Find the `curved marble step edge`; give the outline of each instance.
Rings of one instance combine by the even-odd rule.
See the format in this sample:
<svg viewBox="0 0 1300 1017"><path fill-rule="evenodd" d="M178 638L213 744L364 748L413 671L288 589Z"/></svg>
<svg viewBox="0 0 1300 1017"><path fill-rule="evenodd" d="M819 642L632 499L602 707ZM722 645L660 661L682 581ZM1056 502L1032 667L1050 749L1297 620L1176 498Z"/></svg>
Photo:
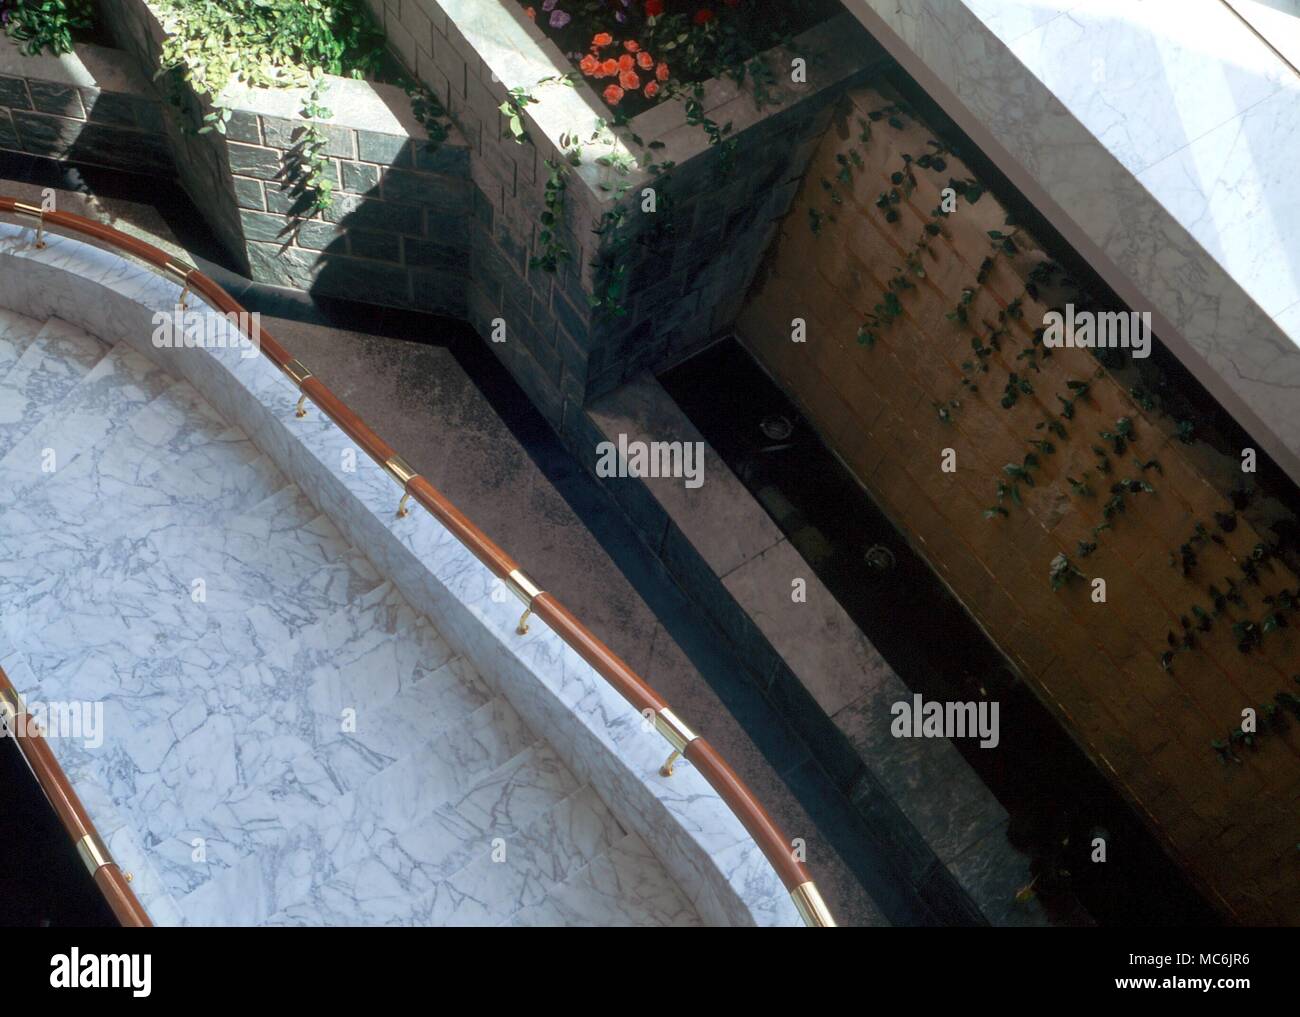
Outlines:
<svg viewBox="0 0 1300 1017"><path fill-rule="evenodd" d="M178 286L118 256L68 238L52 236L44 250L30 247L31 231L0 224L0 304L32 317L60 316L98 335L120 336L190 382L227 420L236 421L336 524L479 671L508 698L530 726L558 748L579 778L590 782L627 828L641 835L709 924L801 925L800 917L777 875L741 823L698 772L684 764L671 779L658 775L666 754L663 740L576 652L538 621L526 637L517 636L518 608L487 569L437 521L419 510L400 520L394 515L399 494L390 477L313 407L305 418L295 418L296 390L271 362L240 350L223 318L204 306L195 306L205 334L224 338L224 345L158 350L148 343L154 314L175 308ZM354 456L354 471L343 468Z"/></svg>

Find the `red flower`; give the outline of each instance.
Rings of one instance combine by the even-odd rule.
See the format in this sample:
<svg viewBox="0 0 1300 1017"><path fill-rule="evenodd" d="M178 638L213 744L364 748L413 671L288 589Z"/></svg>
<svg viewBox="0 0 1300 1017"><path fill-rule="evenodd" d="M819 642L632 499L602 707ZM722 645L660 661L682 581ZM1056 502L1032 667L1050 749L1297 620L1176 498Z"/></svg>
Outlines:
<svg viewBox="0 0 1300 1017"><path fill-rule="evenodd" d="M588 76L596 76L601 66L600 62L593 54L587 54L581 60L579 66L581 71Z"/></svg>
<svg viewBox="0 0 1300 1017"><path fill-rule="evenodd" d="M639 67L648 70L654 67L654 59L648 52L642 51L636 55L636 61Z"/></svg>
<svg viewBox="0 0 1300 1017"><path fill-rule="evenodd" d="M641 83L639 78L635 71L631 70L625 70L620 74L619 83L625 90L634 91L640 87Z"/></svg>
<svg viewBox="0 0 1300 1017"><path fill-rule="evenodd" d="M662 14L664 10L664 6L662 0L646 0L645 7L645 13L647 17L656 17Z"/></svg>
<svg viewBox="0 0 1300 1017"><path fill-rule="evenodd" d="M618 74L619 68L617 61L613 59L606 59L600 66L600 77L612 77Z"/></svg>
<svg viewBox="0 0 1300 1017"><path fill-rule="evenodd" d="M632 55L628 54L623 54L618 59L618 66L621 71L627 71L632 69L634 65L634 59Z"/></svg>
<svg viewBox="0 0 1300 1017"><path fill-rule="evenodd" d="M639 43L631 39L627 39L623 44L626 50L630 53L636 53L639 51L640 47Z"/></svg>
<svg viewBox="0 0 1300 1017"><path fill-rule="evenodd" d="M603 96L608 104L615 105L623 98L625 93L623 89L617 85L611 84L603 91Z"/></svg>
<svg viewBox="0 0 1300 1017"><path fill-rule="evenodd" d="M713 20L715 16L712 11L707 8L702 8L695 13L693 20L694 24L699 25L703 25Z"/></svg>
<svg viewBox="0 0 1300 1017"><path fill-rule="evenodd" d="M594 36L592 42L592 49L595 49L611 45L613 41L612 36L606 32L601 32Z"/></svg>
<svg viewBox="0 0 1300 1017"><path fill-rule="evenodd" d="M661 62L656 66L655 77L661 82L667 81L669 77L669 68L666 62Z"/></svg>
<svg viewBox="0 0 1300 1017"><path fill-rule="evenodd" d="M658 83L654 81L650 81L645 86L643 91L645 96L648 98L654 98L654 96L658 94L660 87Z"/></svg>
<svg viewBox="0 0 1300 1017"><path fill-rule="evenodd" d="M526 15L532 20L535 20L536 14L534 7L526 7L525 10Z"/></svg>

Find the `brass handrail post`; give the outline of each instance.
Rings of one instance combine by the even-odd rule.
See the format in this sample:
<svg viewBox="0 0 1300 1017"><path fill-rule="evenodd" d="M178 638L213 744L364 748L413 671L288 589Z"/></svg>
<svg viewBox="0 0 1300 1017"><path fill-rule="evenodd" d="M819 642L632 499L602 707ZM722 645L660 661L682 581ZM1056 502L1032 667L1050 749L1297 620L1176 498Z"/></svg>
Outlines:
<svg viewBox="0 0 1300 1017"><path fill-rule="evenodd" d="M526 605L516 628L516 634L523 635L529 631L528 620L532 612L534 601L544 592L517 567L509 573L506 582L511 591Z"/></svg>
<svg viewBox="0 0 1300 1017"><path fill-rule="evenodd" d="M182 310L188 309L187 299L190 293L190 283L189 278L194 269L188 266L168 260L163 269L181 284L182 290L177 303Z"/></svg>
<svg viewBox="0 0 1300 1017"><path fill-rule="evenodd" d="M312 372L296 358L283 365L282 370L294 383L299 388L300 396L295 411L295 417L300 418L305 417L306 409L307 393L302 389L306 382L313 377Z"/></svg>
<svg viewBox="0 0 1300 1017"><path fill-rule="evenodd" d="M668 777L673 776L675 763L686 751L688 745L695 740L698 736L668 708L664 707L656 712L654 722L656 730L672 745L672 751L660 770L661 776Z"/></svg>
<svg viewBox="0 0 1300 1017"><path fill-rule="evenodd" d="M411 497L410 483L420 475L400 456L394 455L383 463L384 469L403 486L403 493L396 514L398 518L403 518L409 514L408 502Z"/></svg>
<svg viewBox="0 0 1300 1017"><path fill-rule="evenodd" d="M38 250L47 247L44 238L44 223L45 211L40 207L21 202L14 202L14 214L26 218L35 220L37 224L36 234L34 245Z"/></svg>

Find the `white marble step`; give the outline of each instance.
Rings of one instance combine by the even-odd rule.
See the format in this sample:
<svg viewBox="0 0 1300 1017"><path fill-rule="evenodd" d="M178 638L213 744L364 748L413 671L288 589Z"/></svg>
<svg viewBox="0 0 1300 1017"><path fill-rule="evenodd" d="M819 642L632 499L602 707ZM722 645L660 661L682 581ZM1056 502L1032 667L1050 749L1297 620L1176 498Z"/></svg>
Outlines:
<svg viewBox="0 0 1300 1017"><path fill-rule="evenodd" d="M294 762L303 782L318 782L341 793L356 790L390 766L421 751L437 737L491 700L493 694L463 658L454 658L431 672L421 671L405 682L396 696L378 705L357 707L356 680L344 672L332 671L315 679L306 693L311 712L313 748Z"/></svg>
<svg viewBox="0 0 1300 1017"><path fill-rule="evenodd" d="M4 631L23 649L51 691L85 690L89 683L116 706L129 697L132 730L165 725L202 695L238 694L227 686L266 656L264 646L315 626L381 585L382 579L363 556L341 544L332 560L315 543L300 544L286 533L270 543L233 547L230 534L205 520L197 528L191 523L168 527L139 540L122 541L122 554L105 553L91 561L48 575L15 594L3 619ZM394 666L400 655L392 648L371 663ZM441 642L435 660L442 662L450 653ZM424 631L412 617L410 628L418 634ZM228 710L224 698L208 704ZM332 666L338 668L346 658L337 656Z"/></svg>
<svg viewBox="0 0 1300 1017"><path fill-rule="evenodd" d="M435 629L408 605L388 581L287 643L269 647L257 664L257 674L243 683L251 689L274 688L276 696L258 698L255 708L312 749L337 738L343 709L354 710L362 738L362 722L399 695L453 661L452 649ZM464 676L458 665L450 674L477 685L477 676Z"/></svg>
<svg viewBox="0 0 1300 1017"><path fill-rule="evenodd" d="M242 463L237 459L257 451L235 433L223 445L227 462L214 466L210 446L193 450L175 464L142 481L122 479L96 463L86 481L79 484L64 476L57 481L30 489L29 496L0 512L0 601L26 605L47 595L74 574L89 574L106 597L112 597L111 578L130 576L138 547L151 532L175 525L208 526L226 515L235 515L283 482L279 473L264 455ZM83 454L64 474L74 472L80 463L97 457Z"/></svg>
<svg viewBox="0 0 1300 1017"><path fill-rule="evenodd" d="M434 891L451 876L491 851L495 838L521 838L529 827L576 792L580 785L547 744L538 741L468 787L463 794L438 808L404 832L379 843L364 842L350 854L353 860L320 880L300 902L282 909L265 921L269 925L424 925L433 922ZM346 862L349 855L336 851L335 861Z"/></svg>
<svg viewBox="0 0 1300 1017"><path fill-rule="evenodd" d="M46 322L35 339L22 354L0 384L0 456L4 455L44 418L109 351L108 345L58 318Z"/></svg>
<svg viewBox="0 0 1300 1017"><path fill-rule="evenodd" d="M0 504L9 504L24 496L26 488L35 482L49 480L74 461L81 452L102 446L142 408L165 391L175 381L159 367L127 346L119 345L109 351L26 436L16 443L0 461Z"/></svg>
<svg viewBox="0 0 1300 1017"><path fill-rule="evenodd" d="M452 656L445 643L427 626L395 609L401 603L387 584L319 626L357 635L308 672L288 672L269 666L256 651L239 656L240 647L208 640L183 642L177 657L137 658L126 688L111 688L119 670L104 668L105 646L92 661L74 655L77 671L67 682L105 697L112 723L110 743L95 764L110 782L116 800L128 803L136 826L148 839L169 892L187 894L256 852L270 850L295 827L318 818L323 807L343 794L328 768L329 755L313 743L341 739L339 715L324 687L353 703L362 736L375 743L380 724L397 724L416 716L417 706L436 711L445 727L462 719L489 696L474 676L440 667ZM383 719L378 711L396 690L409 690L402 709ZM197 837L209 848L203 864L194 863L191 845ZM430 720L424 742L431 741L436 723ZM174 630L177 624L168 617L163 629ZM307 650L296 660L316 659ZM401 635L383 631L399 625Z"/></svg>
<svg viewBox="0 0 1300 1017"><path fill-rule="evenodd" d="M228 428L186 383L177 382L145 405L96 447L86 449L39 485L30 486L0 514L0 599L16 582L26 584L81 565L101 554L104 546L175 519L236 514L284 484L279 474L240 430ZM201 487L184 481L191 472L201 473L209 482Z"/></svg>
<svg viewBox="0 0 1300 1017"><path fill-rule="evenodd" d="M579 789L579 782L546 742L538 742L495 770L458 797L442 805L410 828L375 848L374 856L414 891L427 892L471 863L482 847L498 837L518 837L539 817Z"/></svg>
<svg viewBox="0 0 1300 1017"><path fill-rule="evenodd" d="M43 323L36 320L0 307L0 381L1 383L39 333Z"/></svg>
<svg viewBox="0 0 1300 1017"><path fill-rule="evenodd" d="M229 523L231 529L261 539L270 539L276 531L310 529L317 521L325 518L296 486L289 485L271 494ZM321 534L322 541L342 538L337 529L331 523Z"/></svg>
<svg viewBox="0 0 1300 1017"><path fill-rule="evenodd" d="M282 644L378 587L384 580L362 553L350 547L330 525L320 523L299 529L268 531L262 538L225 525L223 521L205 518L198 525L186 519L155 531L136 549L137 560L148 559L160 587L191 598L190 614L204 628L222 627L229 637L240 632L246 637L250 660L262 658L267 646ZM201 581L203 601L195 604L191 593Z"/></svg>
<svg viewBox="0 0 1300 1017"><path fill-rule="evenodd" d="M478 843L472 859L462 870L438 883L421 902L421 924L468 926L499 925L525 908L538 906L559 886L626 836L624 829L590 787L584 787L538 817L526 829L514 835Z"/></svg>
<svg viewBox="0 0 1300 1017"><path fill-rule="evenodd" d="M301 779L301 764L293 769L293 777L277 785L275 826L263 825L278 832L274 844L246 852L241 860L177 901L187 924L260 924L293 906L313 915L312 925L329 922L324 894L331 880L374 856L375 850L457 795L465 793L483 777L536 742L507 703L497 697L464 718L463 722L433 739L422 751L386 769L356 791L338 795L327 779ZM353 911L346 923L367 923L363 912ZM199 821L208 825L212 812Z"/></svg>
<svg viewBox="0 0 1300 1017"><path fill-rule="evenodd" d="M528 927L581 926L585 927L660 926L699 926L701 920L677 884L639 836L630 832L553 890L541 902L519 910L503 924Z"/></svg>

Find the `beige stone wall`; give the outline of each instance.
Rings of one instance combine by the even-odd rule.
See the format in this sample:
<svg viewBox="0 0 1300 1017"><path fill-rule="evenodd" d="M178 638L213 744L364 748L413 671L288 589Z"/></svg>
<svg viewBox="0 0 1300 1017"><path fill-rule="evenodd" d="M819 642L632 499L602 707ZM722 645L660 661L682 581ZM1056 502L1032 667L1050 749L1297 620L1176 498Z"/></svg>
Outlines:
<svg viewBox="0 0 1300 1017"><path fill-rule="evenodd" d="M1231 623L1266 615L1265 595L1300 585L1281 562L1262 569L1259 587L1241 580L1241 563L1264 537L1244 518L1235 531L1197 548L1198 565L1186 579L1168 560L1201 522L1217 534L1213 513L1231 511L1225 457L1173 438L1173 421L1142 409L1086 350L1057 349L1034 370L1021 359L1055 294L1025 297L1026 276L1044 257L1032 238L1017 230L1018 255L1000 253L969 309L976 327L1022 296L1023 311L982 375L962 370L972 356L971 330L946 318L993 249L988 230L1011 232L1004 209L987 193L974 205L962 201L922 256L925 276L902 294L903 317L884 328L872 349L857 343L858 328L916 245L948 179L974 176L950 154L944 172L916 169L916 187L891 224L874 204L907 154L930 152L928 129L905 116L902 130L878 120L863 143L859 119L890 102L873 90L860 90L828 131L740 319L741 336L1014 663L1051 710L1143 813L1169 848L1227 913L1244 922L1300 923L1300 723L1262 737L1256 749L1240 748L1241 764L1222 765L1210 744L1240 724L1242 708L1270 703L1278 690L1299 694L1300 644L1294 626L1268 634L1250 655L1238 653ZM1207 588L1232 576L1244 587L1246 609L1232 607L1166 670L1161 663L1169 631L1182 636L1180 617L1211 606ZM1007 518L984 519L1006 463L1021 463L1033 438L1053 441L1019 507L1006 499ZM1091 448L1119 417L1130 417L1136 437L1124 455L1110 454L1111 475L1086 474L1095 496L1075 496L1065 477L1079 478L1098 461ZM1111 482L1143 475L1156 492L1131 494L1092 555L1081 558L1076 546L1101 521ZM1061 438L1035 426L1056 418L1069 380L1090 382ZM1064 551L1084 574L1056 593L1049 583L1049 562ZM1029 378L1034 391L1004 409L999 401L1011 371ZM1106 579L1106 603L1092 602L1090 579ZM791 320L806 320L807 343L791 341ZM941 471L943 449L956 451L956 472ZM1153 460L1164 470L1141 473L1136 461ZM818 235L810 227L810 208L824 216ZM935 407L959 400L946 423ZM846 185L838 155L853 167ZM975 380L976 393L961 388L963 376Z"/></svg>

